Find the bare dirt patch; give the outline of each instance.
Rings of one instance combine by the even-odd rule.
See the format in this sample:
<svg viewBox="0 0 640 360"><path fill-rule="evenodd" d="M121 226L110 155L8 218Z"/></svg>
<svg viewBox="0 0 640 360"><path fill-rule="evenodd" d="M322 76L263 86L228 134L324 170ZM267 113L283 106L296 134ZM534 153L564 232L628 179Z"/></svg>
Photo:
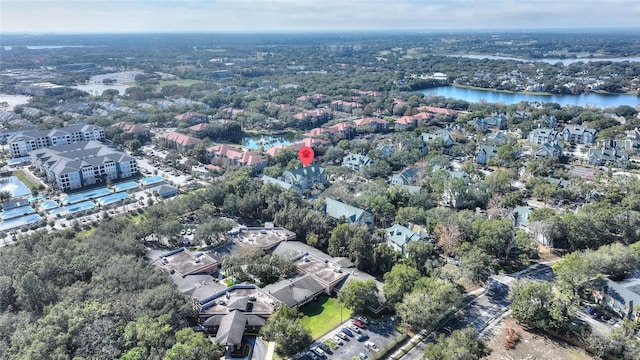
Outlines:
<svg viewBox="0 0 640 360"><path fill-rule="evenodd" d="M508 316L483 337L489 347L494 351L485 360L595 360L596 358L591 356L584 350L564 342L552 339L542 335L529 332L524 329ZM512 345L513 349L507 349Z"/></svg>

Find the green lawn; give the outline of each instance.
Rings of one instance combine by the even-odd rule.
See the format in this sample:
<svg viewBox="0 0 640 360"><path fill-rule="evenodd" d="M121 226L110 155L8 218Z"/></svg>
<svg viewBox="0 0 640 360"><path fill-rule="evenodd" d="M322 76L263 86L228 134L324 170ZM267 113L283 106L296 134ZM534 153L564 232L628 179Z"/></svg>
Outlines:
<svg viewBox="0 0 640 360"><path fill-rule="evenodd" d="M17 170L12 173L12 175L17 177L26 187L33 191L33 190L37 190L39 184L34 183L22 170Z"/></svg>
<svg viewBox="0 0 640 360"><path fill-rule="evenodd" d="M178 80L163 80L159 81L159 87L163 87L167 85L175 85L188 87L194 84L202 83L203 81L199 80L185 79L180 79Z"/></svg>
<svg viewBox="0 0 640 360"><path fill-rule="evenodd" d="M317 301L313 301L303 306L300 310L304 315L300 321L302 325L310 329L313 339L318 338L336 327L343 321L347 320L351 315L351 310L345 308L334 298L326 296L320 296ZM341 314L341 306L342 308L342 317Z"/></svg>

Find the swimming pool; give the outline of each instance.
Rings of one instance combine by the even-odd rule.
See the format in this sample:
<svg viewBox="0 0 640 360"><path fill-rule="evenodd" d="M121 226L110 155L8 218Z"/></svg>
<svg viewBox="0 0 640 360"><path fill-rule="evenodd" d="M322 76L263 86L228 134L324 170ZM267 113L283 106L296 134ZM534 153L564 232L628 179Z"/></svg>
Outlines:
<svg viewBox="0 0 640 360"><path fill-rule="evenodd" d="M16 176L10 176L0 179L0 191L6 191L10 192L12 197L17 197L29 195L32 193Z"/></svg>
<svg viewBox="0 0 640 360"><path fill-rule="evenodd" d="M102 197L96 200L97 203L101 205L107 205L121 201L125 199L130 199L131 197L130 195L124 192L119 192L121 193L118 193Z"/></svg>
<svg viewBox="0 0 640 360"><path fill-rule="evenodd" d="M87 210L97 207L93 201L85 201L83 202L74 204L62 207L48 211L52 215L66 215L80 211Z"/></svg>
<svg viewBox="0 0 640 360"><path fill-rule="evenodd" d="M32 224L43 220L41 216L36 214L29 215L5 221L0 222L0 231L6 231L23 226Z"/></svg>
<svg viewBox="0 0 640 360"><path fill-rule="evenodd" d="M7 163L10 166L17 165L29 162L30 161L30 157L26 156L28 157L23 157L13 158L8 160Z"/></svg>
<svg viewBox="0 0 640 360"><path fill-rule="evenodd" d="M62 199L62 204L67 205L76 203L96 198L111 194L111 191L105 187L82 192L67 196Z"/></svg>
<svg viewBox="0 0 640 360"><path fill-rule="evenodd" d="M22 207L13 209L0 213L0 219L5 220L15 218L26 215L35 213L35 210L30 206L24 206Z"/></svg>

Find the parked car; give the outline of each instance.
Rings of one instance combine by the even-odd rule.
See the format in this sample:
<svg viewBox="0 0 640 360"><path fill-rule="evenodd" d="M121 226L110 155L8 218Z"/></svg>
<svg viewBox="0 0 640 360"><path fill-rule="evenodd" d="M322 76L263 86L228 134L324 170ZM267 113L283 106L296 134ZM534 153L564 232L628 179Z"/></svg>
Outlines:
<svg viewBox="0 0 640 360"><path fill-rule="evenodd" d="M358 334L357 339L357 340L362 342L363 341L367 340L370 337L367 334L363 333L362 334Z"/></svg>
<svg viewBox="0 0 640 360"><path fill-rule="evenodd" d="M334 342L339 345L343 345L343 339L337 334L336 334L330 339Z"/></svg>
<svg viewBox="0 0 640 360"><path fill-rule="evenodd" d="M365 353L361 353L358 355L361 360L369 360L368 354L367 356Z"/></svg>
<svg viewBox="0 0 640 360"><path fill-rule="evenodd" d="M326 355L323 349L318 346L314 346L310 349L321 358L324 358Z"/></svg>
<svg viewBox="0 0 640 360"><path fill-rule="evenodd" d="M341 330L343 333L351 337L353 337L354 336L353 332L349 329L345 327L344 326Z"/></svg>
<svg viewBox="0 0 640 360"><path fill-rule="evenodd" d="M306 356L312 359L313 360L319 360L319 357L312 351L310 350L306 352Z"/></svg>
<svg viewBox="0 0 640 360"><path fill-rule="evenodd" d="M594 307L590 306L587 306L585 309L585 310L589 315L593 315L595 311L596 311Z"/></svg>
<svg viewBox="0 0 640 360"><path fill-rule="evenodd" d="M322 342L318 342L317 344L319 348L321 348L325 353L330 354L332 353L332 351L330 347L326 344Z"/></svg>
<svg viewBox="0 0 640 360"><path fill-rule="evenodd" d="M357 320L361 322L366 325L370 324L369 323L369 320L365 317L360 315L360 316L355 317L355 320Z"/></svg>
<svg viewBox="0 0 640 360"><path fill-rule="evenodd" d="M358 334L361 332L360 328L354 325L354 324L351 324L347 325L348 328L355 333L359 333Z"/></svg>
<svg viewBox="0 0 640 360"><path fill-rule="evenodd" d="M365 343L365 347L370 350L376 352L380 351L380 348L374 343L370 341L368 341Z"/></svg>
<svg viewBox="0 0 640 360"><path fill-rule="evenodd" d="M364 329L366 328L366 324L361 321L357 319L356 319L352 321L353 324L358 327Z"/></svg>
<svg viewBox="0 0 640 360"><path fill-rule="evenodd" d="M335 336L336 336L343 340L348 341L348 337L344 332L340 331L335 334Z"/></svg>

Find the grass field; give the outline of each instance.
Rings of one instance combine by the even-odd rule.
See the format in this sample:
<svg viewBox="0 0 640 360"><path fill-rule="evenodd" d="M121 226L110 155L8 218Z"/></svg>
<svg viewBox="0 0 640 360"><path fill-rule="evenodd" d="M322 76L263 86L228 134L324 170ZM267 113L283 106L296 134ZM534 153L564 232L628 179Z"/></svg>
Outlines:
<svg viewBox="0 0 640 360"><path fill-rule="evenodd" d="M12 173L12 175L16 177L28 188L33 191L34 190L38 189L39 184L34 183L22 170L17 170Z"/></svg>
<svg viewBox="0 0 640 360"><path fill-rule="evenodd" d="M325 296L320 296L317 301L313 301L305 305L300 309L304 316L300 321L302 325L310 329L312 337L316 339L330 331L339 325L343 321L349 319L351 315L351 310L343 307L336 298Z"/></svg>

